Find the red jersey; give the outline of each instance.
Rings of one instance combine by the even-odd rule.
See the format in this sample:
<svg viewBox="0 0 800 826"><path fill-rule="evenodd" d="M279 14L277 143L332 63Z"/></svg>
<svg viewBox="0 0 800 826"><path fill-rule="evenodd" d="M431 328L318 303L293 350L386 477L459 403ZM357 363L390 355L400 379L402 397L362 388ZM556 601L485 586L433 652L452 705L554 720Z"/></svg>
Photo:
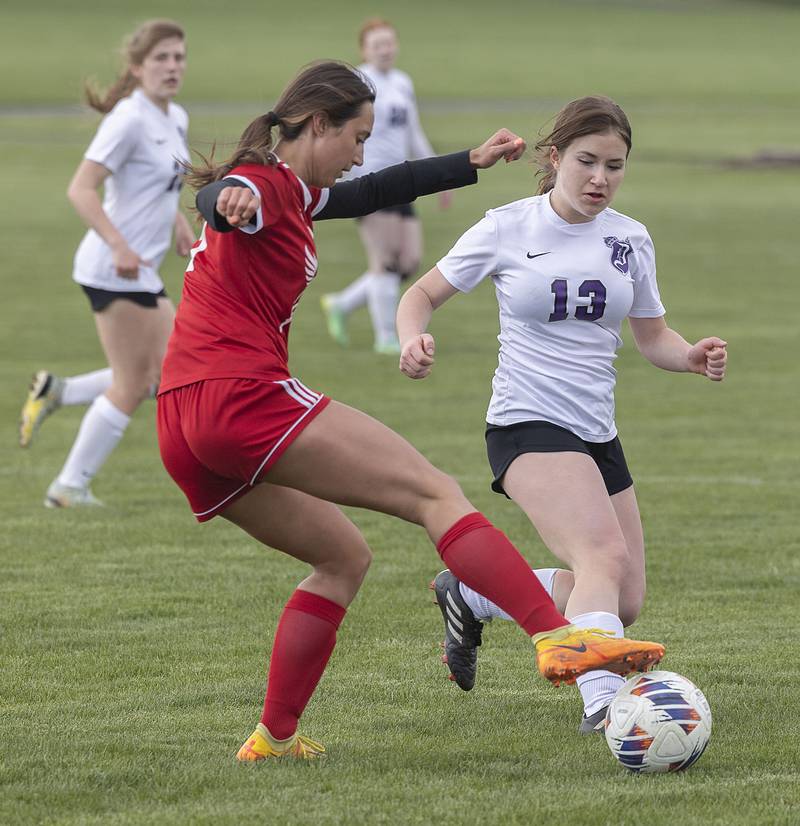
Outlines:
<svg viewBox="0 0 800 826"><path fill-rule="evenodd" d="M279 379L288 376L288 336L293 314L304 290L317 273L317 260L311 218L324 204L328 191L305 185L284 162L276 165L248 165L235 168L229 175L248 185L262 199L255 224L224 234L206 227L192 250L174 326L162 368L159 393L206 379L225 378Z"/></svg>

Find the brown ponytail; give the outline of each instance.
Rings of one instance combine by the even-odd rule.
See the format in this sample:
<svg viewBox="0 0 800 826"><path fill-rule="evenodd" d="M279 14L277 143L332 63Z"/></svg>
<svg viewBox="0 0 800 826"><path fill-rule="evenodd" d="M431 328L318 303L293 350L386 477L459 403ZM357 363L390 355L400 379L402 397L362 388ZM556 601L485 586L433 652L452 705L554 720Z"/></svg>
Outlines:
<svg viewBox="0 0 800 826"><path fill-rule="evenodd" d="M186 39L184 32L179 24L171 20L161 19L154 19L145 22L135 31L127 37L122 48L122 53L125 63L125 69L111 86L105 91L100 90L93 82L87 82L84 87L85 99L89 106L104 114L110 112L120 99L129 95L139 84L131 71L131 66L139 66L158 42L168 38Z"/></svg>
<svg viewBox="0 0 800 826"><path fill-rule="evenodd" d="M617 132L626 144L629 154L632 146L631 126L623 110L610 98L603 96L588 96L570 102L557 114L551 133L539 141L535 147L535 162L539 168L536 176L541 176L538 185L537 194L544 194L552 190L555 184L556 172L550 161L550 150L554 145L560 154L577 138L592 134L597 134L613 131Z"/></svg>
<svg viewBox="0 0 800 826"><path fill-rule="evenodd" d="M258 117L246 127L232 156L224 163L214 164L214 146L208 158L199 154L201 164L187 165L186 181L194 188L198 189L225 176L235 167L245 164L274 164L272 129L277 126L280 138L290 141L298 137L309 120L317 113L324 113L334 127L339 126L357 116L364 102L374 102L375 92L369 80L349 64L336 61L322 61L307 66L286 87L272 111Z"/></svg>

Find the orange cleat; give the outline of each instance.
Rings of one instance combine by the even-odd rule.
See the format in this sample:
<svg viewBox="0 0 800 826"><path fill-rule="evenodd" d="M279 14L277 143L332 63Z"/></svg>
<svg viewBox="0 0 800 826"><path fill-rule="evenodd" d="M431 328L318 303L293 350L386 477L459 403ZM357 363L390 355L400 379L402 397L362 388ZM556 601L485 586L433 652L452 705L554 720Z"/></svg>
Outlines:
<svg viewBox="0 0 800 826"><path fill-rule="evenodd" d="M664 657L665 649L662 644L614 637L613 633L599 629L583 629L571 625L534 635L533 639L536 650L537 665L540 672L545 678L556 685L574 683L578 676L593 670L607 670L624 676L634 672L645 671L656 665Z"/></svg>
<svg viewBox="0 0 800 826"><path fill-rule="evenodd" d="M236 760L244 762L251 762L274 758L289 757L299 759L315 759L325 756L325 746L302 735L295 734L285 740L277 740L271 736L268 730L263 724L259 723L254 731L248 739L241 747L236 756Z"/></svg>

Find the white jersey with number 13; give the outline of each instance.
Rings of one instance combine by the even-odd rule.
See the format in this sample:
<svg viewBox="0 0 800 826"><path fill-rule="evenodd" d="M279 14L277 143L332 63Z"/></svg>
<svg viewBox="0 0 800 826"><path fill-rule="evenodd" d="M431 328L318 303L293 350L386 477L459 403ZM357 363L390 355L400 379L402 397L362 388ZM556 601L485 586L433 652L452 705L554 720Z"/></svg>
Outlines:
<svg viewBox="0 0 800 826"><path fill-rule="evenodd" d="M488 211L483 219L465 233L437 266L449 283L460 291L469 292L488 276L494 283L500 313L500 352L486 421L501 426L538 419L562 426L588 442L604 442L615 438L614 397L616 351L622 344L620 326L625 317L662 317L665 313L657 288L654 247L644 225L608 207L588 223L570 224L557 215L550 205L549 194L525 199Z"/></svg>

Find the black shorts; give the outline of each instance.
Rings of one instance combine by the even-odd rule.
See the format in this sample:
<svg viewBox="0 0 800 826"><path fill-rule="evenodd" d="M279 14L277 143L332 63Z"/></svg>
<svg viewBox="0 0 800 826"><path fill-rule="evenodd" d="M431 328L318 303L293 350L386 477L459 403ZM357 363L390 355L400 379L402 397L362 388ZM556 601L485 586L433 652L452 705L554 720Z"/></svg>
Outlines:
<svg viewBox="0 0 800 826"><path fill-rule="evenodd" d="M567 429L545 421L528 421L505 426L487 424L486 438L489 461L494 477L491 487L493 491L506 495L501 480L506 471L515 458L525 453L552 452L580 452L592 457L601 473L609 496L621 492L633 484L619 438L604 443L595 443L584 441Z"/></svg>
<svg viewBox="0 0 800 826"><path fill-rule="evenodd" d="M416 212L412 204L406 203L387 207L376 211L377 212L372 214L397 214L404 218L416 218ZM361 220L361 217L360 217L355 220Z"/></svg>
<svg viewBox="0 0 800 826"><path fill-rule="evenodd" d="M157 293L137 291L112 291L80 285L87 296L94 312L102 312L112 301L120 299L129 300L143 307L150 308L157 308L159 297L168 297L164 289Z"/></svg>

